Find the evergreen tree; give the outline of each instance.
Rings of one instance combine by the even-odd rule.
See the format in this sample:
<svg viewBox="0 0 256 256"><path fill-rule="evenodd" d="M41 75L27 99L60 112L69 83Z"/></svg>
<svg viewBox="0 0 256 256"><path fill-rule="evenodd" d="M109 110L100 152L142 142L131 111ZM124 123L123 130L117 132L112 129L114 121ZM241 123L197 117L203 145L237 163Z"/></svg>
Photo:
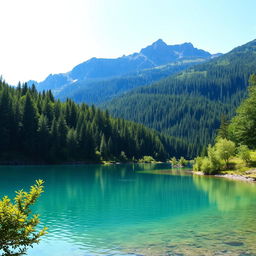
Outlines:
<svg viewBox="0 0 256 256"><path fill-rule="evenodd" d="M108 156L108 150L106 141L105 136L103 133L101 140L100 147L100 151L101 155L103 158L103 159L107 160Z"/></svg>
<svg viewBox="0 0 256 256"><path fill-rule="evenodd" d="M22 122L23 126L22 128L23 134L23 141L24 150L30 152L30 153L35 155L37 133L38 125L38 114L36 106L31 95L29 91L28 91L25 97L25 100L23 114L23 118Z"/></svg>
<svg viewBox="0 0 256 256"><path fill-rule="evenodd" d="M41 115L39 119L38 126L38 140L37 144L38 150L39 155L44 159L47 160L48 152L50 145L50 133L48 125L48 120L46 116L42 115Z"/></svg>
<svg viewBox="0 0 256 256"><path fill-rule="evenodd" d="M71 159L75 159L77 154L78 146L77 134L75 130L72 128L70 129L69 130L67 134L67 146L68 154Z"/></svg>
<svg viewBox="0 0 256 256"><path fill-rule="evenodd" d="M9 149L10 147L10 142L11 136L10 138L11 120L12 114L11 101L9 93L7 89L5 89L0 96L0 142L0 150L3 152Z"/></svg>
<svg viewBox="0 0 256 256"><path fill-rule="evenodd" d="M67 141L68 127L66 121L64 117L64 115L61 115L57 123L58 144L58 148L60 157L65 159L67 155L67 149L66 147Z"/></svg>
<svg viewBox="0 0 256 256"><path fill-rule="evenodd" d="M82 159L90 160L94 160L95 158L95 145L93 139L93 137L88 128L86 128L85 124L83 124L80 130L79 137L79 144L80 154Z"/></svg>
<svg viewBox="0 0 256 256"><path fill-rule="evenodd" d="M158 159L164 159L168 154L177 155L183 146L174 139L160 134L141 125L121 119L116 119L109 116L108 112L97 109L93 106L90 107L84 104L78 105L70 100L65 102L55 101L50 91L39 93L33 88L29 88L26 84L21 85L16 88L8 86L5 82L0 81L0 161L11 160L20 161L39 162L56 163L68 161L99 161L96 151L100 151L102 158L108 160L116 159L123 160L140 159L146 154ZM121 154L122 151L126 153Z"/></svg>

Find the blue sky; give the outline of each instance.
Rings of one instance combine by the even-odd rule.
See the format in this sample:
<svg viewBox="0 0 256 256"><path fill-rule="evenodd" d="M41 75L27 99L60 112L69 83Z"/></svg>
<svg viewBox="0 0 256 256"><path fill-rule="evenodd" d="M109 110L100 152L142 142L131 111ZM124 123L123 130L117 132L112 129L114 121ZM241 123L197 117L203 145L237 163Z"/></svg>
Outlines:
<svg viewBox="0 0 256 256"><path fill-rule="evenodd" d="M0 48L0 73L10 84L15 84L19 81L25 81L32 79L39 81L43 80L48 74L66 72L76 65L92 57L116 57L135 52L161 38L168 44L177 44L185 42L191 42L197 47L214 53L219 52L227 52L236 46L241 45L256 38L256 20L255 16L256 0L138 0L9 0L0 0L0 29L1 33Z"/></svg>

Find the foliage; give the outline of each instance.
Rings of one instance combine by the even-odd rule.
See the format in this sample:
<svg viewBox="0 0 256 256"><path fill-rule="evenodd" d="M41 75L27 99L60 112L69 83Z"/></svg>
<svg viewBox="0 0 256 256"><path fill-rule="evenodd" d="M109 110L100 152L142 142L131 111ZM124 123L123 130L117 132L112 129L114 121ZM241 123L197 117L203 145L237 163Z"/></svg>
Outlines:
<svg viewBox="0 0 256 256"><path fill-rule="evenodd" d="M173 157L170 159L172 166L172 167L177 165L178 163L177 159L175 158L177 157Z"/></svg>
<svg viewBox="0 0 256 256"><path fill-rule="evenodd" d="M148 86L141 87L113 100L104 106L115 116L124 118L141 123L169 135L180 139L185 148L176 148L179 153L178 157L183 156L190 158L200 154L204 146L214 142L216 131L220 126L221 116L225 115L228 121L235 113L235 109L246 95L246 89L249 77L256 69L256 40L245 45L238 47L226 54L167 78ZM243 138L242 144L247 144L250 148L256 139L256 131L252 130L253 133L250 139L248 131L252 128L254 120L249 123L245 122L241 122L239 132L242 136L236 135L239 141ZM226 123L220 130L222 138L226 136ZM252 114L256 111L256 100L251 104ZM245 132L241 127L246 127ZM247 133L247 137L243 136Z"/></svg>
<svg viewBox="0 0 256 256"><path fill-rule="evenodd" d="M193 170L193 171L197 172L201 172L202 170L202 164L204 157L197 157L194 159Z"/></svg>
<svg viewBox="0 0 256 256"><path fill-rule="evenodd" d="M209 145L207 151L207 156L203 157L197 157L194 159L193 170L196 171L202 172L205 174L209 175L219 173L222 167L221 159L219 157L218 153L216 149L216 145L212 147L213 146Z"/></svg>
<svg viewBox="0 0 256 256"><path fill-rule="evenodd" d="M256 98L256 75L252 75L250 78L250 85L248 89L248 97L245 99L237 110L237 115L232 119L230 125L224 120L222 123L218 133L214 147L209 146L208 149L207 157L203 158L196 157L193 169L196 171L202 171L206 174L211 174L214 170L214 172L222 170L223 168L227 170L228 168L230 158L235 155L236 147L235 141L239 146L237 150L238 154L236 155L240 158L232 159L233 168L242 170L245 166L241 164L242 160L248 167L251 161L251 155L249 147L254 148L256 147L256 142L255 138L256 132L256 104L255 106ZM225 166L222 166L221 160L225 162ZM228 141L227 137L232 139Z"/></svg>
<svg viewBox="0 0 256 256"><path fill-rule="evenodd" d="M249 148L245 145L241 145L240 147L239 145L238 152L238 156L247 164L245 165L249 165L250 161L251 161L251 157Z"/></svg>
<svg viewBox="0 0 256 256"><path fill-rule="evenodd" d="M102 111L94 107L83 104L79 105L68 99L64 102L55 99L50 91L37 92L34 86L30 88L26 84L20 85L16 88L8 86L4 81L0 81L0 162L11 161L41 163L51 163L80 161L93 162L101 160L118 160L124 159L120 152L124 151L126 156L125 159L139 159L146 155L151 156L157 160L166 160L169 154L176 155L182 146L177 140L160 134L139 124L111 117L107 111Z"/></svg>
<svg viewBox="0 0 256 256"><path fill-rule="evenodd" d="M151 156L145 156L141 159L139 159L139 162L142 163L154 163L157 161Z"/></svg>
<svg viewBox="0 0 256 256"><path fill-rule="evenodd" d="M121 151L120 156L120 160L123 162L127 162L128 160L128 159L124 151Z"/></svg>
<svg viewBox="0 0 256 256"><path fill-rule="evenodd" d="M256 75L251 75L249 83L251 84L248 88L248 96L241 104L237 110L237 114L236 115L232 120L230 125L229 128L230 137L238 144L246 145L250 148L255 149L256 147Z"/></svg>
<svg viewBox="0 0 256 256"><path fill-rule="evenodd" d="M217 173L221 170L222 166L221 159L218 153L216 145L213 148L210 144L208 147L207 154L209 159L211 163L212 172L216 172Z"/></svg>
<svg viewBox="0 0 256 256"><path fill-rule="evenodd" d="M213 165L211 161L208 157L204 157L202 160L201 165L201 167L200 167L203 173L207 175L215 174L216 173L216 169L215 171Z"/></svg>
<svg viewBox="0 0 256 256"><path fill-rule="evenodd" d="M224 116L221 116L220 127L217 131L217 135L216 139L218 140L220 138L225 139L223 138L227 139L228 137L228 131L229 121L226 116L222 115Z"/></svg>
<svg viewBox="0 0 256 256"><path fill-rule="evenodd" d="M179 161L178 159L178 164L183 167L187 165L188 163L188 162L184 157L180 157Z"/></svg>
<svg viewBox="0 0 256 256"><path fill-rule="evenodd" d="M36 231L36 227L39 223L39 215L31 215L31 211L30 207L34 204L40 195L43 191L43 180L37 180L35 185L31 186L30 192L26 192L22 190L16 192L16 196L14 199L15 203L12 203L10 199L6 196L0 200L0 253L2 250L4 256L16 256L21 255L25 253L28 247L32 247L34 243L38 243L40 239L38 239L46 233L46 227L39 231Z"/></svg>
<svg viewBox="0 0 256 256"><path fill-rule="evenodd" d="M234 156L236 148L235 143L229 140L225 139L219 139L215 145L217 155L218 155L220 159L225 161L226 167L228 167L228 163L230 158L233 156ZM209 156L209 153L208 154Z"/></svg>

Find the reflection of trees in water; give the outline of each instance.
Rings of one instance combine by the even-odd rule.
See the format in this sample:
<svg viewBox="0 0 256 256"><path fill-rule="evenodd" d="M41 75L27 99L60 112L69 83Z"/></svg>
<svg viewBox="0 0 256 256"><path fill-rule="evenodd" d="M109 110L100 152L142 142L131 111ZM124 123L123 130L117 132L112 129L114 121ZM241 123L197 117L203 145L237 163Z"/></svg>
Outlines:
<svg viewBox="0 0 256 256"><path fill-rule="evenodd" d="M101 230L106 230L129 226L138 223L159 221L159 219L184 214L188 211L188 206L190 211L195 211L206 206L208 202L207 197L199 191L195 190L192 177L181 176L153 175L137 173L136 171L142 170L149 166L135 165L119 165L107 166L94 165L86 167L60 167L53 168L49 173L47 170L46 192L38 207L42 217L42 221L49 227L50 234L56 235L61 228L63 230L62 237L67 234L87 240L90 235L101 236Z"/></svg>
<svg viewBox="0 0 256 256"><path fill-rule="evenodd" d="M216 203L219 210L224 211L228 211L240 207L245 207L250 205L254 202L255 204L256 192L256 184L236 181L232 181L221 178L216 178L194 175L193 176L193 180L195 185L201 190L207 192L210 201Z"/></svg>
<svg viewBox="0 0 256 256"><path fill-rule="evenodd" d="M176 234L183 234L185 230L196 230L199 222L202 232L208 232L212 226L217 228L229 225L223 229L230 233L236 225L242 225L237 222L242 220L247 229L252 223L251 218L245 221L241 218L248 218L246 214L236 219L237 212L241 215L241 211L231 211L223 217L216 212L209 222L209 216L202 220L202 214L205 209L208 215L209 200L217 204L219 209L226 212L243 206L246 212L254 199L256 194L256 186L251 184L198 176L191 177L183 174L183 170L173 169L171 175L156 175L139 173L140 170L150 171L154 168L165 174L159 165L141 164L139 165L115 165L105 166L99 165L77 166L61 166L8 168L8 177L20 184L14 189L5 181L2 177L0 189L4 191L5 186L12 191L22 187L27 188L36 179L41 178L46 181L45 192L40 199L36 211L40 212L43 223L49 228L48 242L53 243L57 240L65 241L67 239L69 243L97 249L113 245L113 241L121 242L134 240L134 245L138 245L140 236L145 243L149 238L148 233L153 230L159 231L159 226L162 227L162 232L166 232L166 226L173 235L176 227ZM187 213L191 213L192 219L188 218ZM218 225L212 224L216 218ZM156 233L152 241L156 239ZM250 216L255 216L255 213Z"/></svg>

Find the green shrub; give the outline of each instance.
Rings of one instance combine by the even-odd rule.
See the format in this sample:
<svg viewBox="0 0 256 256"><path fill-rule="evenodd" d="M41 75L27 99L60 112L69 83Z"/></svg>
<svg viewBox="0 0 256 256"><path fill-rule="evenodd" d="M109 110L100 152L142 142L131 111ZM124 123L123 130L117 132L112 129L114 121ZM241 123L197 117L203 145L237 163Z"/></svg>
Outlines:
<svg viewBox="0 0 256 256"><path fill-rule="evenodd" d="M245 145L241 145L238 149L238 156L247 164L245 165L249 165L250 161L251 161L251 157L249 148Z"/></svg>
<svg viewBox="0 0 256 256"><path fill-rule="evenodd" d="M143 158L139 160L139 162L144 163L154 163L157 161L151 156L144 156Z"/></svg>
<svg viewBox="0 0 256 256"><path fill-rule="evenodd" d="M227 168L229 163L229 159L233 156L234 156L236 148L235 145L235 143L229 140L225 139L219 139L215 145L216 151L217 154L220 159L225 161L225 167Z"/></svg>
<svg viewBox="0 0 256 256"><path fill-rule="evenodd" d="M193 171L197 171L198 172L202 171L201 166L202 166L202 162L204 158L202 157L196 157L194 161L193 167Z"/></svg>
<svg viewBox="0 0 256 256"><path fill-rule="evenodd" d="M177 157L172 157L170 161L171 161L172 165L172 167L177 165L178 163L177 159L175 158Z"/></svg>
<svg viewBox="0 0 256 256"><path fill-rule="evenodd" d="M208 157L204 157L206 158L203 158L202 162L201 169L204 174L208 175L212 174L214 170L213 170L211 161L210 160Z"/></svg>
<svg viewBox="0 0 256 256"><path fill-rule="evenodd" d="M41 236L46 233L46 227L39 231L36 231L36 227L39 223L39 215L32 215L31 212L30 207L35 203L37 199L43 191L43 180L38 180L34 186L31 186L30 192L26 192L22 190L18 191L13 203L11 201L7 196L3 197L0 201L0 252L2 256L15 256L24 255L26 252L28 247L33 247L33 244L38 243Z"/></svg>
<svg viewBox="0 0 256 256"><path fill-rule="evenodd" d="M180 157L180 158L178 162L179 165L182 166L186 166L187 165L187 161L184 157Z"/></svg>
<svg viewBox="0 0 256 256"><path fill-rule="evenodd" d="M221 159L219 157L218 153L215 148L210 145L208 147L208 157L211 163L212 169L215 173L217 173L221 170L222 166Z"/></svg>

